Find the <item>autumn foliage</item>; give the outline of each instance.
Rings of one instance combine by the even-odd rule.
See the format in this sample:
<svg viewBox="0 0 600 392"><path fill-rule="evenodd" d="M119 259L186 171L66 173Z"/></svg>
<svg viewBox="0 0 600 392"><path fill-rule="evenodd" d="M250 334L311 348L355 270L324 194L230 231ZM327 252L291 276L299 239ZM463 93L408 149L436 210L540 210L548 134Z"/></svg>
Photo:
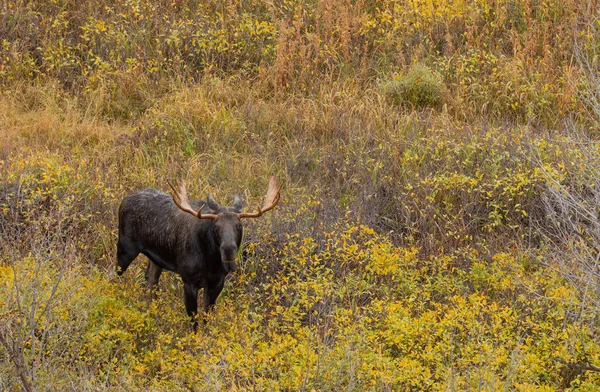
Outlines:
<svg viewBox="0 0 600 392"><path fill-rule="evenodd" d="M600 231L594 220L599 186L594 179L600 160L594 139L599 132L597 82L599 39L598 9L595 1L476 0L412 1L329 0L297 1L34 0L0 2L0 365L0 390L199 390L384 390L594 391L600 383L600 279L597 274ZM146 260L141 256L121 279L108 277L115 261L118 202L129 192L146 186L168 190L167 181L186 180L190 197L204 198L210 192L225 205L239 193L250 209L260 204L268 174L277 174L283 183L281 203L271 212L248 223L236 273L231 274L207 324L194 334L182 304L183 286L174 274L163 274L155 300L149 303L143 276Z"/></svg>

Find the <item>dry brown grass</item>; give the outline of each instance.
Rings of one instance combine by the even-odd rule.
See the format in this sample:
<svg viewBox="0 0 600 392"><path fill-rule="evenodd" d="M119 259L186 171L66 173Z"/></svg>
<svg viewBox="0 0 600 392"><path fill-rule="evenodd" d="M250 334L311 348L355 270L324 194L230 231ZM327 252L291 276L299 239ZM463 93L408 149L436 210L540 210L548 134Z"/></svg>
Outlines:
<svg viewBox="0 0 600 392"><path fill-rule="evenodd" d="M84 390L405 390L594 389L599 375L589 369L600 360L597 314L589 307L582 313L582 293L560 273L539 227L546 224L541 200L550 177L562 181L573 173L583 152L563 134L562 119L581 112L580 83L593 91L589 70L571 59L574 34L582 53L593 54L598 41L582 21L598 12L592 2L462 1L420 2L366 1L203 2L143 0L110 4L96 0L87 2L4 2L0 11L0 83L0 345L0 389L57 388ZM116 283L106 278L114 261L117 207L124 194L141 187L167 189L167 180L186 179L192 197L202 198L210 191L225 204L238 192L251 207L260 202L268 174L277 174L284 184L282 201L268 217L248 223L240 271L231 276L208 327L192 336L181 303L181 285L173 275L164 275L157 301L144 303L143 262L138 259L129 274ZM415 62L441 75L441 103L429 109L389 100L380 86L401 79L419 94L419 84L404 77ZM580 115L574 124L594 132L598 118ZM568 240L561 240L562 251L569 252Z"/></svg>

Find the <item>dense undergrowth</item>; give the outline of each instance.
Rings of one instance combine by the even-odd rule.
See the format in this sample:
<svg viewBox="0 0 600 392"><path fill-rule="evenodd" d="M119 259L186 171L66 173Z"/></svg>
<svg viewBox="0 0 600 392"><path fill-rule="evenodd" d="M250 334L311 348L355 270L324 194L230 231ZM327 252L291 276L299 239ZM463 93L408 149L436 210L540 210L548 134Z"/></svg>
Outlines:
<svg viewBox="0 0 600 392"><path fill-rule="evenodd" d="M596 390L600 384L598 238L596 207L600 185L595 178L600 159L593 137L597 132L597 10L594 2L563 1L288 1L280 2L104 1L4 1L0 10L0 333L0 390L523 390ZM194 335L185 314L179 277L164 273L156 299L149 304L143 278L144 260L137 260L121 279L108 278L116 250L116 212L121 198L134 189L150 186L166 190L167 180L186 178L190 194L200 198L211 192L225 204L239 192L250 208L259 203L271 172L284 182L282 201L270 214L247 223L239 270L230 276L209 322Z"/></svg>

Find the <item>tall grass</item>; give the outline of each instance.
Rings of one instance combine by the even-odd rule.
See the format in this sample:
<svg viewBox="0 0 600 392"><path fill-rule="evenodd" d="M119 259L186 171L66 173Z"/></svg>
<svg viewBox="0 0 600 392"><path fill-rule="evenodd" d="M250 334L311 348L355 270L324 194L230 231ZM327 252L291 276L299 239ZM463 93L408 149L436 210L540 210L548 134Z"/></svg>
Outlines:
<svg viewBox="0 0 600 392"><path fill-rule="evenodd" d="M144 0L116 2L4 2L0 11L0 212L0 389L151 390L542 390L595 389L599 359L597 306L582 312L582 292L560 268L585 242L572 243L572 230L553 232L567 235L549 244L547 212L548 184L582 184L588 171L577 171L585 151L563 130L566 116L594 136L598 119L576 113L592 113L580 88L592 89L589 69L572 54L576 36L581 57L594 52L598 41L587 23L598 13L591 2L463 1L421 2L320 1L168 2ZM268 174L277 174L284 184L282 201L269 216L248 223L239 271L229 277L210 322L194 336L181 305L182 288L177 276L164 274L156 302L145 302L142 259L120 280L107 279L114 262L118 202L131 190L144 187L166 188L167 180L185 179L192 197L203 198L210 192L225 205L240 193L249 209L260 202ZM400 81L400 93L384 88Z"/></svg>
<svg viewBox="0 0 600 392"><path fill-rule="evenodd" d="M0 13L0 32L4 39L0 49L0 78L5 86L24 80L53 78L72 94L83 95L90 101L100 93L107 98L103 115L110 118L127 119L144 111L158 93L167 90L172 80L186 81L199 80L204 76L237 74L252 78L267 93L282 90L311 95L323 84L352 81L361 89L369 88L376 78L389 80L415 62L428 64L441 74L453 98L449 105L452 112L465 118L481 115L548 124L576 107L577 67L573 65L572 49L575 38L589 32L584 22L591 21L597 11L590 1L545 2L490 0L466 3L452 0L437 2L310 1L306 2L286 1L273 4L256 1L222 4L215 2L178 2L174 5L159 1L143 0L110 4L96 0L78 4L67 2L6 2Z"/></svg>

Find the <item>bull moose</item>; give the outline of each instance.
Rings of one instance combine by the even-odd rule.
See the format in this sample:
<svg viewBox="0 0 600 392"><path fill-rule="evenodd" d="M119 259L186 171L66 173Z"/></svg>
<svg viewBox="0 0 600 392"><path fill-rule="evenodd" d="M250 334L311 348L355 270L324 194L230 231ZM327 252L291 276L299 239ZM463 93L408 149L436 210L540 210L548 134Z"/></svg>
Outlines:
<svg viewBox="0 0 600 392"><path fill-rule="evenodd" d="M116 273L121 276L137 256L141 253L148 257L149 261L145 275L150 291L157 284L163 269L175 272L180 276L184 284L184 301L187 313L194 321L194 330L197 326L196 316L198 309L197 296L200 288L204 288L203 305L205 313L212 307L223 288L225 278L228 273L236 270L236 257L242 238L243 229L241 218L256 218L275 207L279 200L281 188L275 176L271 176L263 206L253 213L242 212L242 201L236 196L232 207L219 206L209 194L206 201L200 200L189 201L184 182L178 183L178 190L169 183L173 193L172 197L161 191L153 189L140 190L125 196L120 205L118 215L118 237ZM206 205L210 211L203 212Z"/></svg>

